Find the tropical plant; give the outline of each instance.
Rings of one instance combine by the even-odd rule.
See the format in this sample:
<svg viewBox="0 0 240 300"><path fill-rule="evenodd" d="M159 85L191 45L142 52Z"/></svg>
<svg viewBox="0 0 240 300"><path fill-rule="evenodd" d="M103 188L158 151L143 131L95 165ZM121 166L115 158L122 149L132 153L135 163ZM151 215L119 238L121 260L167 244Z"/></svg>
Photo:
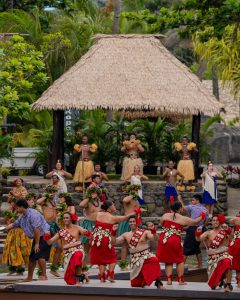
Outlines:
<svg viewBox="0 0 240 300"><path fill-rule="evenodd" d="M0 135L0 159L2 159L7 158L11 156L12 141L12 137L9 135Z"/></svg>
<svg viewBox="0 0 240 300"><path fill-rule="evenodd" d="M9 114L23 118L27 117L29 110L28 111L29 105L37 98L47 85L48 78L45 72L45 67L43 61L43 57L41 52L37 51L35 47L24 41L24 38L20 36L13 36L10 41L0 42L0 118Z"/></svg>

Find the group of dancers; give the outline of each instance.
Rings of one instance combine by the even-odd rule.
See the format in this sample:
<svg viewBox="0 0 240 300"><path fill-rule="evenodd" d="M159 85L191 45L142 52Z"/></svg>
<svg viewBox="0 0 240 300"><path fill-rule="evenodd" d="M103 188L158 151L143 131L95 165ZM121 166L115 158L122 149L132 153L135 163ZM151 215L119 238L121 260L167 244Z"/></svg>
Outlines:
<svg viewBox="0 0 240 300"><path fill-rule="evenodd" d="M212 230L206 230L209 215L208 211L202 203L202 197L197 194L193 197L191 204L185 206L181 201L172 202L169 209L158 221L161 228L158 233L154 224L149 223L145 229L141 221L141 213L145 210L141 208L142 198L138 196L139 185L129 185L128 195L123 198L124 216L115 216L116 209L114 203L104 197L105 191L102 187L102 177L98 174L93 174L91 183L86 191L85 198L78 204L85 211L82 226L76 224L78 220L70 194L61 191L61 185L59 177L52 173L52 185L47 186L42 196L38 200L34 193L29 193L23 186L23 181L19 178L14 181L15 187L9 192L9 211L5 214L8 221L5 228L8 232L2 261L11 267L10 272L22 274L24 264L28 264L28 274L25 280L29 281L33 280L34 269L38 264L39 272L39 280L47 280L46 263L49 259L51 250L52 255L51 273L55 276L59 276L58 267L62 259L62 251L64 258L64 279L68 285L81 285L89 280L87 269L87 261L90 256L90 265L97 265L99 269L99 279L103 283L107 280L114 283L114 271L117 260L115 245L121 244L123 252L121 256L122 261L127 261L127 251L130 251L130 279L132 287L143 287L151 284L155 281L156 287L160 289L164 288L161 279L160 263L165 263L165 269L167 285L172 285L173 277L173 265L176 264L178 285L186 284L184 277L184 263L189 255L197 255L199 268L202 267L200 245L201 240L207 248L209 280L208 284L213 289L222 285L227 292L232 290L231 280L232 270L236 270L238 287L240 287L240 219L238 215L230 221L233 225L233 231L226 223L225 217L219 214L212 217ZM157 241L158 245L155 255L151 252L148 241ZM184 226L188 226L183 247L182 244L182 235ZM190 216L183 216L186 211ZM175 172L171 176L176 176Z"/></svg>

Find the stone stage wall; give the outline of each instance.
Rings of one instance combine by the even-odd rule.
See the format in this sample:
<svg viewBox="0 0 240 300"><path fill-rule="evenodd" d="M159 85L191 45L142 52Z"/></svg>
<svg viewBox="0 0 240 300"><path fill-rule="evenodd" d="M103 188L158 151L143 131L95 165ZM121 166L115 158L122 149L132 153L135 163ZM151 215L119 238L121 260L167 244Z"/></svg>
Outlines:
<svg viewBox="0 0 240 300"><path fill-rule="evenodd" d="M146 220L154 219L160 217L164 212L164 194L165 184L162 182L148 182L143 184L143 191L145 203L147 207L147 212L142 216L147 218ZM123 214L122 203L122 199L128 194L122 191L123 183L115 181L116 182L111 182L105 183L105 186L108 191L108 195L109 199L114 201L117 209L118 214ZM227 214L227 184L223 181L218 181L218 203L215 210L222 213ZM68 183L68 190L72 195L73 201L76 206L77 210L79 216L83 216L83 212L78 206L78 205L82 199L82 193L76 193L74 187L75 187L75 183ZM196 192L181 192L184 204L190 203L192 196L196 193L202 193L202 187L199 182L196 186ZM38 192L42 192L45 185L41 185L25 184L26 188L33 191Z"/></svg>

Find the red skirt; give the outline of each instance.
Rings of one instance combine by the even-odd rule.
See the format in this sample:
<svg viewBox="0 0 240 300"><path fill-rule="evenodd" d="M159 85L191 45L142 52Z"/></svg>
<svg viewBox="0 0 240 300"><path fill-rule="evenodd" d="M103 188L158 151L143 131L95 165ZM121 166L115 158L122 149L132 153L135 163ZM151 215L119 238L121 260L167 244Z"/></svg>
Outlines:
<svg viewBox="0 0 240 300"><path fill-rule="evenodd" d="M228 269L232 269L231 259L227 258L223 258L217 265L217 266L211 275L211 276L208 282L208 285L213 289L220 283L224 274Z"/></svg>
<svg viewBox="0 0 240 300"><path fill-rule="evenodd" d="M76 283L76 267L82 267L82 261L83 255L82 251L76 251L72 256L70 260L69 264L66 271L64 275L64 279L67 284L70 285L75 285Z"/></svg>
<svg viewBox="0 0 240 300"><path fill-rule="evenodd" d="M232 269L238 271L240 271L240 240L238 237L235 241L233 246L229 246L229 251L228 251L231 256L233 257L232 260Z"/></svg>
<svg viewBox="0 0 240 300"><path fill-rule="evenodd" d="M161 273L160 266L158 261L156 257L152 257L145 260L142 268L138 276L131 280L131 286L134 287L143 287L147 285L149 286L153 283L152 282L160 278L162 274Z"/></svg>
<svg viewBox="0 0 240 300"><path fill-rule="evenodd" d="M117 257L114 246L112 244L110 249L108 246L108 238L104 236L103 236L99 248L95 243L92 247L91 245L90 254L90 259L91 265L106 265L114 263L116 263L117 259Z"/></svg>
<svg viewBox="0 0 240 300"><path fill-rule="evenodd" d="M184 262L183 248L181 244L181 238L177 235L175 234L168 238L166 243L164 245L163 240L165 233L161 233L159 239L159 241L156 254L157 257L159 262L168 263L166 264L180 263Z"/></svg>

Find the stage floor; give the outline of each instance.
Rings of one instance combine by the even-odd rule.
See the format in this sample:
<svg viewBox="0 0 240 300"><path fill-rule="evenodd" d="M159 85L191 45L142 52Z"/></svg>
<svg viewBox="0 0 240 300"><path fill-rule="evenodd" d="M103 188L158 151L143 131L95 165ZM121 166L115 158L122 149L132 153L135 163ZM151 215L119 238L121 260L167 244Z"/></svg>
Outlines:
<svg viewBox="0 0 240 300"><path fill-rule="evenodd" d="M237 289L235 284L233 292L229 293L224 293L223 289L211 290L207 284L208 283L190 282L184 286L179 286L177 282L173 282L173 286L167 286L165 281L164 284L165 290L159 290L153 285L149 287L141 288L132 288L130 285L130 281L122 280L118 280L114 283L107 282L101 284L99 280L92 279L89 284L85 284L81 287L71 286L67 286L63 279L50 279L47 281L34 281L26 283L16 283L14 286L14 292L21 293L25 293L25 299L28 300L28 293L41 294L51 294L52 297L55 294L82 295L81 299L86 298L83 296L94 296L94 299L99 298L103 299L103 296L107 297L132 298L142 298L146 297L151 298L156 298L154 297L165 299L170 298L177 299L175 298L202 299L240 299L240 289ZM51 296L49 299L53 299Z"/></svg>

